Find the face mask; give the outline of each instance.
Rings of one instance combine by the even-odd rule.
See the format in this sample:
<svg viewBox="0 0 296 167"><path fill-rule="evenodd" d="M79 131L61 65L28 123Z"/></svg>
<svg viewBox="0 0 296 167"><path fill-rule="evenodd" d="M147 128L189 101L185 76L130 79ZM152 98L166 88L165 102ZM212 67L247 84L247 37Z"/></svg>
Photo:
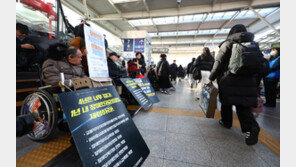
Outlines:
<svg viewBox="0 0 296 167"><path fill-rule="evenodd" d="M270 54L271 56L275 56L276 54L276 52L275 51L271 51Z"/></svg>

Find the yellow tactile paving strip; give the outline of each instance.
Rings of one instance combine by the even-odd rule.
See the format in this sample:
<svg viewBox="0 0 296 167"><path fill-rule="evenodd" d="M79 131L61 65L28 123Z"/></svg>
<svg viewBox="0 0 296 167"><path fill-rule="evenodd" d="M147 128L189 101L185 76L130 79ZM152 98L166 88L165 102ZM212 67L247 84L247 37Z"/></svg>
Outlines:
<svg viewBox="0 0 296 167"><path fill-rule="evenodd" d="M40 167L46 164L47 163L63 151L67 149L67 148L71 146L70 139L71 136L70 133L65 133L60 136L56 138L53 139L47 143L46 143L38 148L22 157L17 160L16 161L16 167Z"/></svg>
<svg viewBox="0 0 296 167"><path fill-rule="evenodd" d="M274 153L278 156L280 156L280 142L279 140L268 133L261 128L258 140L264 145L268 148ZM162 113L178 115L191 116L197 117L201 117L205 118L205 114L204 113L200 111L190 110L182 110L166 108L156 108L152 107L148 112ZM233 114L233 127L240 127L240 124L236 114ZM220 111L216 110L215 117L214 117L217 121L221 119L221 116Z"/></svg>

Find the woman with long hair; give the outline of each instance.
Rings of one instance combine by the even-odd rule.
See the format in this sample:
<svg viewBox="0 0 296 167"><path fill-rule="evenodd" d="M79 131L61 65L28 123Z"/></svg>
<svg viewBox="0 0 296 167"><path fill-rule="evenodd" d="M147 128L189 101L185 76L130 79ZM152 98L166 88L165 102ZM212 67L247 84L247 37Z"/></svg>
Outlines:
<svg viewBox="0 0 296 167"><path fill-rule="evenodd" d="M197 68L196 71L200 73L200 77L201 77L199 80L196 91L197 93L197 99L200 99L202 88L203 84L205 83L209 83L210 79L209 81L210 71L212 70L214 62L214 59L210 52L210 50L208 47L204 47L203 50L202 54L197 58L193 65L195 69L196 68Z"/></svg>
<svg viewBox="0 0 296 167"><path fill-rule="evenodd" d="M169 94L168 90L171 86L169 79L170 75L170 67L168 61L166 59L167 56L164 54L162 54L160 55L161 59L158 63L157 66L157 72L159 85L161 93Z"/></svg>
<svg viewBox="0 0 296 167"><path fill-rule="evenodd" d="M141 52L137 52L136 55L136 60L138 61L136 61L138 68L139 70L140 68L140 73L144 75L145 75L146 71L146 65L144 56Z"/></svg>

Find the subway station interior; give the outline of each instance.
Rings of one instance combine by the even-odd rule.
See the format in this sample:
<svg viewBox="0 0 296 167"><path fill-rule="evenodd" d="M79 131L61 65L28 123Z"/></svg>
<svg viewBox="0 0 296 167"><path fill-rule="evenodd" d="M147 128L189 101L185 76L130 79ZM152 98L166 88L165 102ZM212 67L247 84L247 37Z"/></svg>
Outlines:
<svg viewBox="0 0 296 167"><path fill-rule="evenodd" d="M280 0L16 0L16 38L17 42L16 87L16 167L110 167L244 167L280 167Z"/></svg>

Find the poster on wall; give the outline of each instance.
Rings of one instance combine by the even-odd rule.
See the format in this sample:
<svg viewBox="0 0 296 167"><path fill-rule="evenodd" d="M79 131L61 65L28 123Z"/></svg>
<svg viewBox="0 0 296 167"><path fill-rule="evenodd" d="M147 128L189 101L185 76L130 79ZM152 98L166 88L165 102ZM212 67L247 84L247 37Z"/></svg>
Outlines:
<svg viewBox="0 0 296 167"><path fill-rule="evenodd" d="M135 39L135 47L134 51L135 53L139 52L144 53L145 42L144 44L145 40L144 38L138 38L140 39Z"/></svg>
<svg viewBox="0 0 296 167"><path fill-rule="evenodd" d="M84 29L85 39L86 49L88 53L87 55L87 59L89 74L90 78L97 77L109 77L107 61L106 56L105 46L104 39L103 35L96 31L92 28L84 24Z"/></svg>
<svg viewBox="0 0 296 167"><path fill-rule="evenodd" d="M67 121L77 149L81 159L85 167L95 167L93 166L108 167L112 166L119 167L140 167L148 156L150 152L148 147L143 138L139 132L125 106L121 100L114 86L105 86L103 87L98 87L89 89L85 89L59 94L59 100L66 117Z"/></svg>
<svg viewBox="0 0 296 167"><path fill-rule="evenodd" d="M124 52L131 52L135 49L133 48L134 46L134 39L124 39Z"/></svg>

